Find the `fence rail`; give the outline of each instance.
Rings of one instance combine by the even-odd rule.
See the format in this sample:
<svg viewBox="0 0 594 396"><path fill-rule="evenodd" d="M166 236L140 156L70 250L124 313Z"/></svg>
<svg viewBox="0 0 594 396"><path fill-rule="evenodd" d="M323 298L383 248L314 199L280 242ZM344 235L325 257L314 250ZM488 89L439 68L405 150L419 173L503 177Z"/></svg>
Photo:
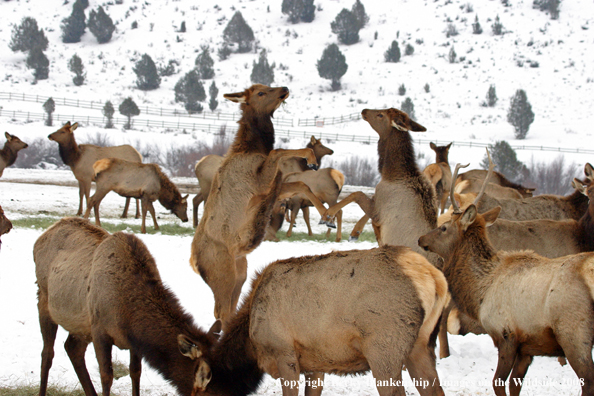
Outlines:
<svg viewBox="0 0 594 396"><path fill-rule="evenodd" d="M170 121L133 118L133 127L150 127L179 129L200 130L209 133L219 133L223 126L227 133L234 133L238 130L235 125L231 127L221 124L196 123L192 122ZM336 141L369 144L375 144L378 140L377 135L360 135L333 133L320 130L315 132L315 136L329 142ZM514 150L542 151L566 153L594 154L594 150L575 148L552 147L531 145L511 145ZM81 123L91 125L104 126L106 122L106 117L97 117L74 115L53 114L53 119L60 122L76 120ZM44 113L35 113L0 109L0 117L8 117L16 120L37 121L43 121L48 116ZM444 145L451 143L457 147L474 147L481 148L490 147L489 143L461 141L440 141L425 139L414 139L414 142L420 145L427 145L431 142ZM275 135L280 138L284 137L291 138L300 138L307 139L312 135L312 131L302 131L279 128L275 128ZM114 125L123 125L127 124L127 119L122 117L114 117L113 121Z"/></svg>

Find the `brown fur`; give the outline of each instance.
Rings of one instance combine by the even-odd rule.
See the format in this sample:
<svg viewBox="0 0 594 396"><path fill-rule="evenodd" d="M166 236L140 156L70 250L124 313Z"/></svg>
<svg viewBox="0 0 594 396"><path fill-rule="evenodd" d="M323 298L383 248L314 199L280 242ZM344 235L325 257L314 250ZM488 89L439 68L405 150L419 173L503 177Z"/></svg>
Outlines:
<svg viewBox="0 0 594 396"><path fill-rule="evenodd" d="M446 299L447 285L442 274L423 257L404 247L383 246L375 249L338 252L317 256L307 256L278 261L267 266L252 283L252 289L238 313L232 320L228 330L214 347L209 344L201 345L204 360L210 368L212 379L203 389L198 389L197 395L244 395L255 392L264 372L284 381L298 381L300 372L305 372L308 379L323 379L324 372L342 375L361 373L371 370L376 380L380 382L377 388L380 395L404 395L404 388L397 386L382 386L381 382L400 381L404 363L413 378L430 382L426 388L418 386L420 395L443 395L435 369L434 330ZM299 389L295 382L293 386L283 386L283 396L297 396Z"/></svg>
<svg viewBox="0 0 594 396"><path fill-rule="evenodd" d="M436 162L427 166L423 171L425 175L430 181L435 188L440 209L442 214L444 212L449 193L452 180L452 174L448 158L449 150L452 144L452 143L445 146L437 146L431 142L430 147L436 154Z"/></svg>
<svg viewBox="0 0 594 396"><path fill-rule="evenodd" d="M501 198L522 199L523 197L521 193L516 189L509 187L505 187L495 183L489 182L486 189L486 193L495 198ZM455 192L459 194L474 193L478 193L482 186L484 179L469 178L456 183Z"/></svg>
<svg viewBox="0 0 594 396"><path fill-rule="evenodd" d="M438 257L419 248L417 244L418 237L436 227L437 215L437 205L435 190L426 177L419 170L416 162L410 131L421 132L427 130L409 118L407 114L395 108L381 110L362 110L362 116L379 135L378 150L379 159L378 163L381 179L376 187L374 197L370 198L361 192L355 192L331 208L323 215L322 220L327 221L333 218L342 207L351 202L356 201L371 219L380 245L405 245L429 258L430 263L438 264Z"/></svg>
<svg viewBox="0 0 594 396"><path fill-rule="evenodd" d="M79 207L76 215L81 215L83 212L83 198L86 198L87 210L89 207L89 202L91 186L95 174L93 168L93 164L97 161L104 158L118 158L138 163L142 162L142 157L139 152L130 145L126 145L107 147L103 147L87 144L78 145L76 141L73 132L78 128L78 123L72 124L68 121L63 127L48 136L49 139L58 142L60 155L64 163L70 167L79 184ZM130 199L126 197L126 203L122 217L126 217ZM137 199L136 219L140 216L138 203Z"/></svg>
<svg viewBox="0 0 594 396"><path fill-rule="evenodd" d="M276 201L302 192L308 195L320 213L326 208L304 183L282 183L283 175L279 165L286 157L305 157L310 166L317 166L312 149L290 150L272 150L274 142L274 130L271 119L273 113L290 94L286 87L272 88L257 84L242 92L224 95L227 99L240 103L243 114L239 122L240 126L234 141L215 175L203 216L198 225L192 244L190 262L193 268L213 290L215 301L215 317L222 319L224 327L235 311L243 283L247 276L247 264L246 255L257 247L263 239Z"/></svg>
<svg viewBox="0 0 594 396"><path fill-rule="evenodd" d="M172 292L163 285L154 260L145 245L135 236L119 232L112 235L82 219L66 218L56 223L38 238L33 249L37 277L39 317L44 344L42 358L40 396L45 396L49 371L52 362L54 342L58 326L62 326L69 334L65 346L86 395L96 395L85 365L84 354L89 343L93 342L100 370L104 396L109 395L113 377L111 362L111 348L130 349L130 374L132 381L132 395L138 396L142 358L176 388L180 395L191 395L199 363L197 354L183 356L178 348L179 338L192 339L195 344L215 341L212 332L208 334L195 326L192 317L185 312Z"/></svg>
<svg viewBox="0 0 594 396"><path fill-rule="evenodd" d="M522 198L527 198L532 197L535 190L535 188L528 188L521 185L517 183L512 182L499 172L494 171L490 179L490 183L496 184L505 187L511 188L517 190L520 194ZM470 180L474 179L482 182L485 178L488 170L476 170L468 171L462 174L457 177L455 183L456 185L465 180Z"/></svg>
<svg viewBox="0 0 594 396"><path fill-rule="evenodd" d="M23 142L16 135L11 135L7 132L5 132L6 141L3 148L0 151L0 177L1 177L5 168L9 166L13 165L17 158L19 151L28 147L28 144Z"/></svg>
<svg viewBox="0 0 594 396"><path fill-rule="evenodd" d="M148 209L153 219L155 230L159 229L156 219L153 203L158 199L161 204L184 222L188 222L187 211L187 195L182 197L178 189L162 171L157 164L143 164L115 158L108 158L97 161L93 166L97 187L95 193L91 198L84 217L88 219L91 209L94 209L96 225L100 226L99 207L102 200L112 190L122 196L140 199L142 203L142 219L141 232L146 234L146 215Z"/></svg>
<svg viewBox="0 0 594 396"><path fill-rule="evenodd" d="M0 236L4 234L5 234L9 233L12 228L12 224L9 219L5 216L4 212L1 206L0 207ZM1 246L1 239L0 241L0 248Z"/></svg>
<svg viewBox="0 0 594 396"><path fill-rule="evenodd" d="M212 154L203 157L195 164L195 174L198 180L200 190L193 199L193 226L197 228L198 222L198 207L201 202L204 202L205 206L208 198L214 177L214 176L221 165L224 159L222 156Z"/></svg>

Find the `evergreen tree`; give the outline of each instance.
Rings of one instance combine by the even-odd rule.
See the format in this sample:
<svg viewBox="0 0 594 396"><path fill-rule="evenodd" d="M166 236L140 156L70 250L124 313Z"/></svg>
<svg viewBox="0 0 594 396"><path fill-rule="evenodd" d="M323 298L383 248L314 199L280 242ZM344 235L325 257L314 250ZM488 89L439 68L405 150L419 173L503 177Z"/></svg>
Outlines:
<svg viewBox="0 0 594 396"><path fill-rule="evenodd" d="M407 97L402 103L400 109L408 115L412 120L416 120L415 112L414 109L414 105L410 97Z"/></svg>
<svg viewBox="0 0 594 396"><path fill-rule="evenodd" d="M105 117L107 121L106 120L105 128L113 128L114 126L113 122L113 118L115 111L114 107L110 101L107 101L104 106L102 110L102 112Z"/></svg>
<svg viewBox="0 0 594 396"><path fill-rule="evenodd" d="M34 70L33 73L36 81L39 80L47 79L49 75L49 60L40 48L33 48L29 53L26 62L27 67Z"/></svg>
<svg viewBox="0 0 594 396"><path fill-rule="evenodd" d="M127 97L120 105L119 108L119 112L128 119L127 123L124 125L124 129L132 129L132 117L140 114L140 111L138 107L131 97Z"/></svg>
<svg viewBox="0 0 594 396"><path fill-rule="evenodd" d="M508 111L507 118L508 122L515 128L515 137L518 139L524 139L528 132L530 125L534 120L534 114L532 110L525 91L521 89L519 89L512 98L510 103L510 107Z"/></svg>
<svg viewBox="0 0 594 396"><path fill-rule="evenodd" d="M79 7L84 10L84 9L88 8L89 4L89 0L76 0L73 6L75 6Z"/></svg>
<svg viewBox="0 0 594 396"><path fill-rule="evenodd" d="M84 9L82 5L74 2L72 13L69 17L62 20L61 28L62 32L61 38L64 43L75 43L80 42L82 36L85 32L86 26L85 18Z"/></svg>
<svg viewBox="0 0 594 396"><path fill-rule="evenodd" d="M175 60L169 60L169 61L167 65L162 67L160 65L158 68L158 74L162 77L172 76L173 74L177 73L176 67L179 66L179 62Z"/></svg>
<svg viewBox="0 0 594 396"><path fill-rule="evenodd" d="M394 63L399 62L400 58L401 58L401 54L397 41L393 40L390 47L384 54L384 57L386 62L390 62Z"/></svg>
<svg viewBox="0 0 594 396"><path fill-rule="evenodd" d="M430 91L430 86L427 82L424 86L424 91L427 93L431 92Z"/></svg>
<svg viewBox="0 0 594 396"><path fill-rule="evenodd" d="M202 46L202 52L196 57L195 63L196 69L199 75L199 78L204 79L209 79L213 78L215 74L214 69L214 61L210 55L209 46Z"/></svg>
<svg viewBox="0 0 594 396"><path fill-rule="evenodd" d="M110 41L113 33L115 29L115 26L111 18L105 12L102 6L99 6L98 11L91 10L89 16L88 25L89 29L94 36L100 44L106 43Z"/></svg>
<svg viewBox="0 0 594 396"><path fill-rule="evenodd" d="M45 123L46 126L52 126L53 124L53 117L52 115L55 110L55 104L54 99L50 97L43 105L44 110L47 114L47 117Z"/></svg>
<svg viewBox="0 0 594 396"><path fill-rule="evenodd" d="M77 86L79 86L84 83L86 75L84 72L84 67L81 58L75 53L70 60L68 66L70 71L76 75L73 79L73 83Z"/></svg>
<svg viewBox="0 0 594 396"><path fill-rule="evenodd" d="M515 152L508 142L504 141L498 141L493 145L489 145L489 150L492 160L496 164L497 170L509 179L513 181L520 181L523 172L526 167L522 162L518 160ZM485 154L480 164L483 169L488 169L489 163L487 154Z"/></svg>
<svg viewBox="0 0 594 396"><path fill-rule="evenodd" d="M289 15L289 22L294 24L301 21L306 22L312 22L315 17L315 7L312 0L283 0L281 8L281 13Z"/></svg>
<svg viewBox="0 0 594 396"><path fill-rule="evenodd" d="M404 84L401 84L398 89L398 92L400 96L404 96L406 93L406 88Z"/></svg>
<svg viewBox="0 0 594 396"><path fill-rule="evenodd" d="M317 67L320 77L331 80L332 81L331 86L333 91L339 90L341 88L340 79L346 73L348 66L346 63L345 57L336 44L330 44L323 52L322 57L317 62Z"/></svg>
<svg viewBox="0 0 594 396"><path fill-rule="evenodd" d="M274 72L275 64L269 65L267 58L266 50L262 50L259 56L259 59L257 63L254 60L251 76L251 82L263 84L269 86L273 83L274 79Z"/></svg>
<svg viewBox="0 0 594 396"><path fill-rule="evenodd" d="M227 43L236 43L238 46L237 52L242 53L249 52L252 48L252 44L255 40L254 33L244 19L240 11L237 11L231 19L224 30L223 35L224 41Z"/></svg>
<svg viewBox="0 0 594 396"><path fill-rule="evenodd" d="M357 21L358 25L358 28L361 29L369 22L369 18L365 11L365 7L364 6L360 1L361 0L356 0L356 1L353 5L351 11Z"/></svg>
<svg viewBox="0 0 594 396"><path fill-rule="evenodd" d="M339 42L343 44L350 45L359 42L359 23L355 15L350 11L346 9L342 9L342 11L338 14L333 22L331 22L331 29L333 33L337 34Z"/></svg>
<svg viewBox="0 0 594 396"><path fill-rule="evenodd" d="M227 44L226 43L222 43L224 44L217 50L217 54L220 61L227 60L231 53L231 50Z"/></svg>
<svg viewBox="0 0 594 396"><path fill-rule="evenodd" d="M209 93L210 97L209 106L210 110L213 111L217 108L218 104L217 98L219 90L216 86L215 82L213 81L209 89Z"/></svg>
<svg viewBox="0 0 594 396"><path fill-rule="evenodd" d="M22 20L20 25L13 27L11 38L9 45L10 49L14 52L28 52L34 49L38 49L42 51L46 50L48 45L48 41L42 29L39 29L36 20L31 17L24 17Z"/></svg>
<svg viewBox="0 0 594 396"><path fill-rule="evenodd" d="M186 30L186 25L185 21L182 21L182 22L180 26L179 32L184 33L188 30Z"/></svg>
<svg viewBox="0 0 594 396"><path fill-rule="evenodd" d="M161 79L159 75L155 64L152 59L148 54L144 54L138 62L137 61L133 69L133 70L137 76L136 84L139 89L144 90L150 90L157 89L160 85Z"/></svg>
<svg viewBox="0 0 594 396"><path fill-rule="evenodd" d="M454 46L452 46L450 50L448 55L448 59L449 63L455 63L457 58L457 55L454 49Z"/></svg>
<svg viewBox="0 0 594 396"><path fill-rule="evenodd" d="M497 15L494 22L491 27L492 27L493 36L494 35L502 35L503 33L503 27L502 23L501 23L498 15Z"/></svg>
<svg viewBox="0 0 594 396"><path fill-rule="evenodd" d="M175 101L184 103L185 107L189 114L193 114L203 111L203 106L199 102L206 100L206 95L203 84L200 80L197 70L192 70L179 80L175 86L174 90L175 94Z"/></svg>
<svg viewBox="0 0 594 396"><path fill-rule="evenodd" d="M496 106L495 105L498 100L496 93L495 85L490 85L490 86L486 96L487 101L486 102L487 106L492 107Z"/></svg>
<svg viewBox="0 0 594 396"><path fill-rule="evenodd" d="M409 43L407 43L405 47L405 54L406 56L410 56L413 55L414 51L414 47Z"/></svg>
<svg viewBox="0 0 594 396"><path fill-rule="evenodd" d="M559 8L561 0L533 0L533 8L539 9L540 11L544 11L549 12L551 19L555 20L559 18Z"/></svg>
<svg viewBox="0 0 594 396"><path fill-rule="evenodd" d="M478 19L478 15L475 15L475 22L472 24L473 34L482 34L483 31Z"/></svg>

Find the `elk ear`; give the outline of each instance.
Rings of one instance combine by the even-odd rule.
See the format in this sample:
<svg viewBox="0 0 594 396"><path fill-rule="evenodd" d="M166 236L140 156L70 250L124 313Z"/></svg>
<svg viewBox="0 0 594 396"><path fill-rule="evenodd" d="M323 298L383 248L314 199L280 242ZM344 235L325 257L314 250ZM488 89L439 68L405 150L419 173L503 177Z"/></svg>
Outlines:
<svg viewBox="0 0 594 396"><path fill-rule="evenodd" d="M312 135L310 141L312 145L314 145L318 142L317 141L314 135Z"/></svg>
<svg viewBox="0 0 594 396"><path fill-rule="evenodd" d="M579 179L575 178L572 181L572 187L584 195L588 196L587 195L587 191L584 185Z"/></svg>
<svg viewBox="0 0 594 396"><path fill-rule="evenodd" d="M452 142L446 146L447 150L449 150L453 142Z"/></svg>
<svg viewBox="0 0 594 396"><path fill-rule="evenodd" d="M77 122L71 125L73 126L70 127L70 131L72 132L78 128L78 124Z"/></svg>
<svg viewBox="0 0 594 396"><path fill-rule="evenodd" d="M5 132L5 136L8 142L10 142L12 138L12 136L7 132Z"/></svg>
<svg viewBox="0 0 594 396"><path fill-rule="evenodd" d="M184 195L186 196L182 196L182 202L185 201L187 201L187 199L189 196L189 194Z"/></svg>
<svg viewBox="0 0 594 396"><path fill-rule="evenodd" d="M586 163L584 171L586 176L590 182L594 180L594 169L590 163Z"/></svg>
<svg viewBox="0 0 594 396"><path fill-rule="evenodd" d="M411 127L411 131L416 132L425 132L426 130L426 128L421 125L417 123L411 119L410 122Z"/></svg>
<svg viewBox="0 0 594 396"><path fill-rule="evenodd" d="M209 330L208 335L208 336L212 338L216 341L219 337L221 333L222 329L222 321L218 318L213 324Z"/></svg>
<svg viewBox="0 0 594 396"><path fill-rule="evenodd" d="M200 360L199 367L196 373L194 387L200 389L201 391L205 391L207 386L212 378L212 373L209 365L204 360Z"/></svg>
<svg viewBox="0 0 594 396"><path fill-rule="evenodd" d="M71 125L70 121L67 121L64 125L64 127L70 127Z"/></svg>
<svg viewBox="0 0 594 396"><path fill-rule="evenodd" d="M477 209L475 205L471 204L464 212L459 220L462 226L464 231L466 231L469 226L475 221L477 213Z"/></svg>
<svg viewBox="0 0 594 396"><path fill-rule="evenodd" d="M501 211L501 208L502 207L498 206L482 214L483 217L486 223L487 227L492 225L497 219Z"/></svg>
<svg viewBox="0 0 594 396"><path fill-rule="evenodd" d="M202 355L202 351L196 343L188 337L182 334L178 334L178 347L180 351L183 355L188 357L193 360L198 359Z"/></svg>
<svg viewBox="0 0 594 396"><path fill-rule="evenodd" d="M432 142L430 142L430 148L433 150L437 150L437 146Z"/></svg>
<svg viewBox="0 0 594 396"><path fill-rule="evenodd" d="M240 92L236 93L224 94L224 98L236 103L246 103L247 99L245 92Z"/></svg>

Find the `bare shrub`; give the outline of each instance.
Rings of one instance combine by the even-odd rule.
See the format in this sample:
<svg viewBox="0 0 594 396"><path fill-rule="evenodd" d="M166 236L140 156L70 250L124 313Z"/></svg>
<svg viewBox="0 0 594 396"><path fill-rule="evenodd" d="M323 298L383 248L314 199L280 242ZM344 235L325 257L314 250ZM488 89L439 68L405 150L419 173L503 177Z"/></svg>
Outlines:
<svg viewBox="0 0 594 396"><path fill-rule="evenodd" d="M107 147L112 146L114 145L112 141L106 133L97 132L95 135L87 135L86 138L82 139L82 144L89 144L98 146L103 147Z"/></svg>
<svg viewBox="0 0 594 396"><path fill-rule="evenodd" d="M342 172L345 176L345 184L357 186L365 186L374 187L379 180L380 176L377 167L376 161L366 157L354 156L349 157L349 158L338 163L333 163L333 166Z"/></svg>
<svg viewBox="0 0 594 396"><path fill-rule="evenodd" d="M572 193L573 189L571 185L571 180L575 177L581 178L580 170L580 166L575 163L566 164L564 156L560 155L556 159L549 163L539 162L532 161L528 168L529 174L522 184L527 185L532 182L537 187L535 194L549 194L566 195Z"/></svg>
<svg viewBox="0 0 594 396"><path fill-rule="evenodd" d="M58 147L55 143L50 141L46 138L38 138L29 143L28 148L19 152L17 159L14 165L17 168L25 168L30 169L34 168L47 169L55 169L59 168L66 169L68 168L63 162L60 156Z"/></svg>

